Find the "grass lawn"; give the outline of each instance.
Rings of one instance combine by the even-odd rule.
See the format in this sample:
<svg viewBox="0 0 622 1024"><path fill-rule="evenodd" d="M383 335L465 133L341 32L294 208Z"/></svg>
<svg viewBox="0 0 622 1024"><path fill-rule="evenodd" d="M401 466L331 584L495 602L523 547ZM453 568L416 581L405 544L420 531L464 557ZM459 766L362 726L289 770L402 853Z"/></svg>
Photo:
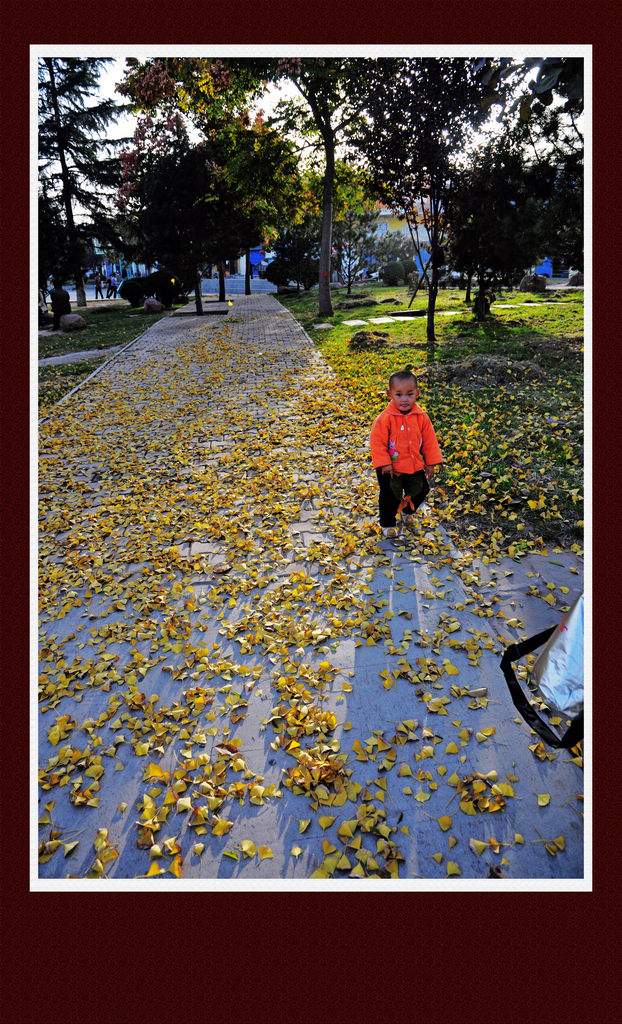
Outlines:
<svg viewBox="0 0 622 1024"><path fill-rule="evenodd" d="M86 308L72 306L72 312L76 312L86 320L87 326L83 330L39 337L39 359L73 352L103 349L129 342L145 330L155 321L161 318L163 313L146 314L140 309L133 309L126 301L110 299L107 303L90 302Z"/></svg>
<svg viewBox="0 0 622 1024"><path fill-rule="evenodd" d="M420 403L431 416L446 462L437 478L434 504L441 517L468 530L475 547L480 539L516 552L551 542L578 548L583 535L583 292L500 293L485 323L477 323L464 301L465 291L451 290L438 292L435 322L436 347L434 361L428 362L425 315L406 322L365 325L389 333L388 343L378 350L355 352L348 347L350 336L364 327L343 324L344 320L377 318L408 308L408 292L375 284L353 289L353 297L367 292L354 309L339 308L349 300L344 290L332 291L334 315L328 319L317 315L317 292L279 297L303 325L334 370L360 401L361 415L370 423L386 404L386 383L391 372L411 363L420 380ZM410 309L427 310L427 293L419 293ZM330 321L330 328L315 326Z"/></svg>

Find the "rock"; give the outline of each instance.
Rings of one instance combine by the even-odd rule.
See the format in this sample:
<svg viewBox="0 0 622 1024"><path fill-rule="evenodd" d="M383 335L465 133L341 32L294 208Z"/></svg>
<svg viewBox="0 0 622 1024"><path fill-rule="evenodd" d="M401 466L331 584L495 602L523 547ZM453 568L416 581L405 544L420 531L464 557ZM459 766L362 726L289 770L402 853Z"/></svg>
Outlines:
<svg viewBox="0 0 622 1024"><path fill-rule="evenodd" d="M144 304L144 313L153 313L162 312L164 308L163 304L159 301L153 297L146 297Z"/></svg>
<svg viewBox="0 0 622 1024"><path fill-rule="evenodd" d="M568 286L584 286L584 275L580 272L576 272L569 277L568 282Z"/></svg>
<svg viewBox="0 0 622 1024"><path fill-rule="evenodd" d="M68 332L82 329L86 327L86 321L82 316L76 313L68 313L70 314L65 314L60 317L60 327L64 332Z"/></svg>
<svg viewBox="0 0 622 1024"><path fill-rule="evenodd" d="M536 274L527 274L522 279L519 286L519 291L524 292L542 292L546 291L546 279L544 276Z"/></svg>

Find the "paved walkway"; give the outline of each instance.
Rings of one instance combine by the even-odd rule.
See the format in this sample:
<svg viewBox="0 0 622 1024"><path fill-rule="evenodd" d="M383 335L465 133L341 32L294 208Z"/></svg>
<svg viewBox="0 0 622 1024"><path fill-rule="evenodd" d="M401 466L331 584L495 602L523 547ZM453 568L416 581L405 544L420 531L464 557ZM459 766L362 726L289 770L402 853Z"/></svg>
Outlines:
<svg viewBox="0 0 622 1024"><path fill-rule="evenodd" d="M505 644L556 623L583 586L581 559L558 550L485 564L456 547L434 513L434 491L413 535L384 541L375 528L376 493L366 449L369 424L361 422L356 405L294 318L272 296L237 296L228 317L165 317L117 354L40 423L40 573L39 834L43 863L33 855L33 888L86 887L102 871L114 888L304 886L350 886L580 888L583 875L582 771L569 755L535 747L537 739L517 716L498 666ZM457 794L457 785L484 786L482 810ZM501 872L508 882L488 881L490 871ZM505 795L495 801L495 779Z"/></svg>

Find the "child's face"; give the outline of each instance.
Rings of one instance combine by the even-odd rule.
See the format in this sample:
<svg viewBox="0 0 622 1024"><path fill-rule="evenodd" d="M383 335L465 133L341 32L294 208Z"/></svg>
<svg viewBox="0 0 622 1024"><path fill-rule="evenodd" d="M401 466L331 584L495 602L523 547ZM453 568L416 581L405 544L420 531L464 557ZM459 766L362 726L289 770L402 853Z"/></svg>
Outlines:
<svg viewBox="0 0 622 1024"><path fill-rule="evenodd" d="M409 412L413 407L416 402L419 395L419 390L414 381L410 380L396 380L386 394L392 399L393 403L400 412L405 413Z"/></svg>

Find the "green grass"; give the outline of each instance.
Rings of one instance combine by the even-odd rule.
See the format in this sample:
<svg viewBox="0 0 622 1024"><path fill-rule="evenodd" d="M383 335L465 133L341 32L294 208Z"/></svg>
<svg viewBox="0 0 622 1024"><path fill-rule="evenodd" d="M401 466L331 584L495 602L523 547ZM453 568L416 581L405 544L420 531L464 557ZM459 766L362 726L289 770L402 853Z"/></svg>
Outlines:
<svg viewBox="0 0 622 1024"><path fill-rule="evenodd" d="M109 304L91 303L85 308L72 306L72 312L76 312L86 320L87 326L79 331L39 337L39 359L79 351L88 351L122 345L132 340L144 331L154 322L162 317L162 313L146 314L140 309L134 309L122 300L109 300Z"/></svg>
<svg viewBox="0 0 622 1024"><path fill-rule="evenodd" d="M420 376L421 402L432 418L446 461L439 477L435 506L446 520L474 533L495 534L517 549L553 541L570 546L583 536L583 292L533 294L506 291L497 295L498 304L512 304L510 309L493 307L485 322L478 323L465 303L465 291L441 290L436 303L434 364L429 364L425 317L403 322L369 326L389 331L389 344L375 351L355 352L348 347L349 338L362 327L344 325L343 320L380 316L408 307L409 296L406 290L365 284L365 291L373 290L376 305L354 310L335 309L332 317L317 316L317 292L279 298L301 322L340 378L345 381L360 403L361 414L370 422L385 405L387 381L392 371L411 363ZM471 380L456 376L456 369L478 356L494 371L496 359L502 359L503 374L484 379L474 371ZM410 309L427 309L427 292L416 296ZM333 307L345 298L345 289L332 291ZM448 310L468 310L458 318L439 315ZM316 329L315 324L331 323L330 329ZM379 302L389 296L396 304Z"/></svg>

